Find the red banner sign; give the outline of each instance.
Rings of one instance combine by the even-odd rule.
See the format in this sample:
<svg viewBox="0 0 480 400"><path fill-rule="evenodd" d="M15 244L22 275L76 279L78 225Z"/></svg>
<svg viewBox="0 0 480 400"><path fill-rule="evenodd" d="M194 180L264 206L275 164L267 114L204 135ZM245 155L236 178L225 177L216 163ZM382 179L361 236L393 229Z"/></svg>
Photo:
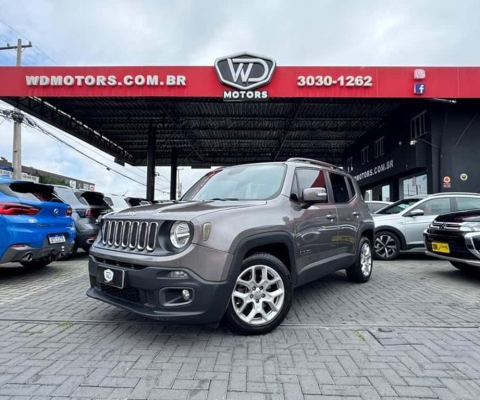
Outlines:
<svg viewBox="0 0 480 400"><path fill-rule="evenodd" d="M422 69L411 67L278 67L270 74L268 82L254 90L241 90L225 83L225 77L219 78L215 67L151 67L0 67L0 97L21 96L54 97L110 97L114 96L129 97L151 96L198 97L221 97L234 100L298 97L367 98L480 98L480 67L431 67ZM253 67L246 67L246 62L258 59L234 59L239 65L225 62L224 71L230 71L233 78L247 82L257 82L262 76L256 78L249 75ZM262 60L266 67L272 67ZM259 75L267 75L260 70Z"/></svg>

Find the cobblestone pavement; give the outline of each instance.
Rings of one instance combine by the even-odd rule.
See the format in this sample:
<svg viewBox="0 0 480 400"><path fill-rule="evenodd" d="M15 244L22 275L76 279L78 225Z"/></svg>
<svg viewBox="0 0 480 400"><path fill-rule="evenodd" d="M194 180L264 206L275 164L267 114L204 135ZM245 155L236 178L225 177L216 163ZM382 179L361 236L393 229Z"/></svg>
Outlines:
<svg viewBox="0 0 480 400"><path fill-rule="evenodd" d="M93 399L304 399L480 399L480 272L467 274L456 270L447 263L413 255L388 263L376 263L372 280L366 285L351 284L341 272L297 290L293 308L284 324L272 334L261 337L238 337L222 328L163 326L85 297L88 284L85 254L72 261L55 263L40 271L28 271L12 265L0 269L0 399L60 399L64 398Z"/></svg>

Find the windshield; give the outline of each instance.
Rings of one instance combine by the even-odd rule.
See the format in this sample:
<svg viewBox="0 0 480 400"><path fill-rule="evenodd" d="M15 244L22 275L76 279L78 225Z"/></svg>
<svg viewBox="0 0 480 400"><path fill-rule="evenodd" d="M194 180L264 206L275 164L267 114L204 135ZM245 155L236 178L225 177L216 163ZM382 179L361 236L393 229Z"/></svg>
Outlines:
<svg viewBox="0 0 480 400"><path fill-rule="evenodd" d="M376 212L376 214L397 214L403 211L421 200L422 199L416 198L412 198L410 199L406 199L398 201Z"/></svg>
<svg viewBox="0 0 480 400"><path fill-rule="evenodd" d="M281 190L286 169L286 165L278 164L262 165L255 165L239 166L222 169L218 169L209 173L202 178L183 196L182 201L199 200L209 200L213 199L224 200L266 200L275 197Z"/></svg>

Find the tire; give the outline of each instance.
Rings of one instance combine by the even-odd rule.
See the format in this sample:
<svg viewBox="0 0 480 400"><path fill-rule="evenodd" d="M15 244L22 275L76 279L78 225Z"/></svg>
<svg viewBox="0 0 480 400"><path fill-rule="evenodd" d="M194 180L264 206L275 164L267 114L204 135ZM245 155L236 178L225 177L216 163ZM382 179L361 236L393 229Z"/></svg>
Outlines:
<svg viewBox="0 0 480 400"><path fill-rule="evenodd" d="M29 262L21 262L20 264L24 267L30 269L39 269L45 267L51 263L53 259L49 258L42 258L40 259Z"/></svg>
<svg viewBox="0 0 480 400"><path fill-rule="evenodd" d="M473 267L467 264L462 263L453 261L450 261L451 265L456 268L463 271L470 271L474 268Z"/></svg>
<svg viewBox="0 0 480 400"><path fill-rule="evenodd" d="M397 258L400 254L401 244L400 240L396 234L386 231L381 231L375 234L374 249L374 258L378 260L393 260Z"/></svg>
<svg viewBox="0 0 480 400"><path fill-rule="evenodd" d="M364 283L368 282L371 276L373 269L373 250L372 245L369 239L365 237L362 237L359 244L359 251L355 263L345 270L350 281L357 283Z"/></svg>
<svg viewBox="0 0 480 400"><path fill-rule="evenodd" d="M86 253L89 254L90 248L92 246L85 246L83 248L82 246L82 250Z"/></svg>
<svg viewBox="0 0 480 400"><path fill-rule="evenodd" d="M244 335L261 335L273 331L286 317L291 307L294 292L289 271L279 259L270 254L264 253L257 253L243 260L241 271L236 280L225 316L225 320L229 328L236 333ZM280 279L280 282L275 283L265 286L262 281L265 277L267 274L267 280ZM283 293L269 300L269 293L274 293L283 289ZM280 306L276 312L269 304ZM255 271L256 279L252 282L252 271ZM243 278L244 284L240 283L240 278ZM239 293L243 296L235 296ZM246 320L250 317L250 322Z"/></svg>
<svg viewBox="0 0 480 400"><path fill-rule="evenodd" d="M71 259L75 257L78 251L78 244L77 246L76 242L68 254L65 258L66 260Z"/></svg>

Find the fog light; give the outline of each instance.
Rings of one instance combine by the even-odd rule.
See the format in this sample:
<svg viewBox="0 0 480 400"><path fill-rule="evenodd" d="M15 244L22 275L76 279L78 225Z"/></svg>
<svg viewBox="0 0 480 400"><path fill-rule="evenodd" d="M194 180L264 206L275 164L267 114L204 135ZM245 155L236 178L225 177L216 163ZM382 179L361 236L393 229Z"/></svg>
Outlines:
<svg viewBox="0 0 480 400"><path fill-rule="evenodd" d="M188 278L188 274L186 272L180 271L172 271L166 276L169 278Z"/></svg>
<svg viewBox="0 0 480 400"><path fill-rule="evenodd" d="M182 291L182 295L184 300L187 301L190 299L190 294L189 290L186 290L186 289Z"/></svg>

